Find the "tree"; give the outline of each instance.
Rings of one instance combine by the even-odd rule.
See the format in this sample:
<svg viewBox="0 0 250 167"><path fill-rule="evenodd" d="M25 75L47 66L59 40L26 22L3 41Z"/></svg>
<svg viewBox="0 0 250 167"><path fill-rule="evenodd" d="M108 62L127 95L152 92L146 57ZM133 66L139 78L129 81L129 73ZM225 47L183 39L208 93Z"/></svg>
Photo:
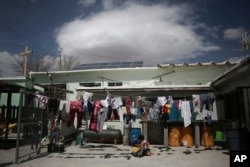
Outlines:
<svg viewBox="0 0 250 167"><path fill-rule="evenodd" d="M28 76L28 73L32 71L35 72L43 72L41 71L47 72L54 69L68 71L68 70L72 70L74 67L79 65L79 61L76 57L70 56L64 56L62 60L63 61L56 61L59 60L48 55L35 54L33 53L27 56L27 67L26 71L27 75L25 76ZM18 74L23 75L24 65L24 56L15 55L14 58L14 62L13 67L14 71Z"/></svg>
<svg viewBox="0 0 250 167"><path fill-rule="evenodd" d="M67 71L72 70L72 69L80 64L78 58L73 56L64 56L59 58L61 59L58 61L58 68L57 68L58 70Z"/></svg>
<svg viewBox="0 0 250 167"><path fill-rule="evenodd" d="M27 68L26 72L27 74L31 71L38 72L43 71L47 71L53 66L55 59L48 55L30 54L27 59L28 59L27 64ZM22 73L23 75L24 65L24 58L23 56L15 55L14 58L14 62L13 67L15 71L16 72L21 75Z"/></svg>

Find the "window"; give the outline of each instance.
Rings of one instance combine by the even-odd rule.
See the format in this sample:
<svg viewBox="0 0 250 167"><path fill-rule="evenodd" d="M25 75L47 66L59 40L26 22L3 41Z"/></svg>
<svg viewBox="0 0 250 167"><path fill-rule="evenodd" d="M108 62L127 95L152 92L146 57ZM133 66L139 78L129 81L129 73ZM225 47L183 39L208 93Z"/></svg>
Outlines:
<svg viewBox="0 0 250 167"><path fill-rule="evenodd" d="M88 82L90 83L87 82L85 83L80 83L80 86L89 87L101 87L101 83L97 82Z"/></svg>
<svg viewBox="0 0 250 167"><path fill-rule="evenodd" d="M108 86L113 87L118 86L122 86L122 82L108 82Z"/></svg>

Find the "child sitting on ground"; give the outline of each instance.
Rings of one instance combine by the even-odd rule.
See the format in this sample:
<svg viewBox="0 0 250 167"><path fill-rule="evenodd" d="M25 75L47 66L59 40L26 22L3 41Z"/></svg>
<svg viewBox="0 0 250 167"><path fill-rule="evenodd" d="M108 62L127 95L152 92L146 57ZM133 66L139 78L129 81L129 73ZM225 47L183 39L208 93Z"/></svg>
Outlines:
<svg viewBox="0 0 250 167"><path fill-rule="evenodd" d="M141 157L145 155L147 155L147 153L149 150L149 146L147 140L145 140L143 135L139 135L138 140L139 138L140 144L138 145L140 148L140 152L138 154L139 157Z"/></svg>

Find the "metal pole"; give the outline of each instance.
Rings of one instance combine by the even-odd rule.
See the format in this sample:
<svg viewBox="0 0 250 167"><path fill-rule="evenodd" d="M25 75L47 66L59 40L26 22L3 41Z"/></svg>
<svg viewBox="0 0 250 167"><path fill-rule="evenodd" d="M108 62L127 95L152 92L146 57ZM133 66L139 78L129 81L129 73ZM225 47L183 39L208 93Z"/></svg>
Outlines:
<svg viewBox="0 0 250 167"><path fill-rule="evenodd" d="M16 148L15 164L16 163L18 163L19 152L19 148L20 132L21 116L22 111L23 97L24 89L20 89L19 93L20 92L19 106L18 117L17 133Z"/></svg>
<svg viewBox="0 0 250 167"><path fill-rule="evenodd" d="M200 147L200 129L199 122L194 122L195 130L195 145L197 148Z"/></svg>
<svg viewBox="0 0 250 167"><path fill-rule="evenodd" d="M60 59L59 70L60 72L62 70L61 65L62 67L61 57L62 57L60 53Z"/></svg>
<svg viewBox="0 0 250 167"><path fill-rule="evenodd" d="M165 124L163 130L164 138L163 136L164 142L163 143L165 147L168 147L169 143L168 141L169 141L168 137L169 139L168 132L168 128L169 130L168 124L166 121L166 126Z"/></svg>

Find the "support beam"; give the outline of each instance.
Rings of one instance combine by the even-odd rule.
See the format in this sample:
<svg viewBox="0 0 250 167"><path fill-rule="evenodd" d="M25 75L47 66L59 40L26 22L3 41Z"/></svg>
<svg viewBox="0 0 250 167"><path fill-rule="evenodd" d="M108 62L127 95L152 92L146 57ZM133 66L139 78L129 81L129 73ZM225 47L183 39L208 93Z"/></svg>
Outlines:
<svg viewBox="0 0 250 167"><path fill-rule="evenodd" d="M166 122L166 126L164 126L163 130L164 128L163 132L164 130L164 138L163 136L164 142L164 146L168 147L168 143L169 145L168 140L168 126Z"/></svg>
<svg viewBox="0 0 250 167"><path fill-rule="evenodd" d="M195 145L196 147L200 147L200 129L199 122L194 122L195 130Z"/></svg>

